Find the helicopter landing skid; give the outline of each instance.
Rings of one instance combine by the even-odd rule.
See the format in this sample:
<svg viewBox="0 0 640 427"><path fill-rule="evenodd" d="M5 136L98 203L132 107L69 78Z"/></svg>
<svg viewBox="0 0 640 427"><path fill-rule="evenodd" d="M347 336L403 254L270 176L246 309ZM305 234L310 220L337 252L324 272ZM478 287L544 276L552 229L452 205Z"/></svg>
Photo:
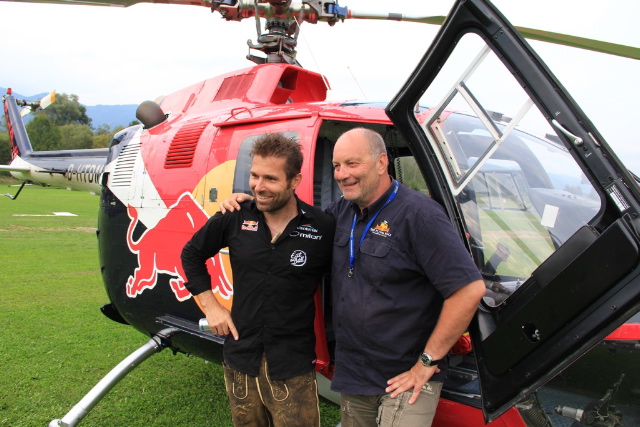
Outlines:
<svg viewBox="0 0 640 427"><path fill-rule="evenodd" d="M111 389L131 371L151 356L159 352L167 347L166 340L172 335L180 331L175 328L168 328L160 331L155 335L145 344L132 353L122 361L114 368L88 393L61 419L57 419L50 422L49 427L72 427L77 426L80 422Z"/></svg>

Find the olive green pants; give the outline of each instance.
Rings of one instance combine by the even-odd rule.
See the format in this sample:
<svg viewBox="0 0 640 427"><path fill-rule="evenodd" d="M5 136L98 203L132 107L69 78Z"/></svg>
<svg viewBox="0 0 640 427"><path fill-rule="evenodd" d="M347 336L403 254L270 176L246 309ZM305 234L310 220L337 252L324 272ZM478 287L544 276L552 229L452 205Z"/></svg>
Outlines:
<svg viewBox="0 0 640 427"><path fill-rule="evenodd" d="M266 359L263 354L258 377L253 377L235 370L224 365L225 384L230 406L234 427L320 427L320 418L317 385L315 377L315 371L311 370L307 373L294 377L282 380L273 380L269 378Z"/></svg>
<svg viewBox="0 0 640 427"><path fill-rule="evenodd" d="M422 387L419 397L412 405L408 403L413 390L407 391L391 399L390 394L376 395L341 395L341 427L430 427L434 417L443 383L434 381Z"/></svg>

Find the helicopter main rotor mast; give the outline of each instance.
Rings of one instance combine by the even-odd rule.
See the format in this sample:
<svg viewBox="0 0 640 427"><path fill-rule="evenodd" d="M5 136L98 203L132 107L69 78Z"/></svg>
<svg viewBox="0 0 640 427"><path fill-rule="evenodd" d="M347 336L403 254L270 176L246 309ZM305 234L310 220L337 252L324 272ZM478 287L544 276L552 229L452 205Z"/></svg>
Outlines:
<svg viewBox="0 0 640 427"><path fill-rule="evenodd" d="M300 66L296 59L296 52L297 38L302 22L316 23L327 22L331 27L337 22L346 19L362 19L393 20L440 24L444 21L444 16L415 17L396 13L388 13L378 14L366 12L364 13L351 11L346 7L339 6L337 0L303 0L299 3L293 4L291 0L212 0L212 11L218 11L225 20L232 21L239 21L243 19L254 17L256 21L257 35L257 43L247 40L249 48L263 52L267 57L259 57L251 54L247 55L248 59L258 64L269 63L287 63ZM266 19L265 34L261 31L260 18Z"/></svg>
<svg viewBox="0 0 640 427"><path fill-rule="evenodd" d="M292 4L292 0L213 0L212 5L212 10L216 10L228 21L239 21L247 18L256 17L257 42L247 41L249 48L263 52L267 57L259 57L251 54L247 55L248 59L258 64L269 63L286 63L300 66L296 59L296 49L299 27L302 22L316 23L320 21L326 22L332 26L339 20L344 20L348 12L347 8L338 6L337 1L305 0L297 4ZM260 17L266 19L265 34L261 31Z"/></svg>

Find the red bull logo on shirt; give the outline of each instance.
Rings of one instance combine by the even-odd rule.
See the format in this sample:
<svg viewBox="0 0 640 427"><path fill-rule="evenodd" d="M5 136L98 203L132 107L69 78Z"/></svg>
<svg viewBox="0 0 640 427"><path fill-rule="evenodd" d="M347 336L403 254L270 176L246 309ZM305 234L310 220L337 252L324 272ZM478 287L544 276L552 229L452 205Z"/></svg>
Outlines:
<svg viewBox="0 0 640 427"><path fill-rule="evenodd" d="M241 227L242 230L254 231L258 231L258 221L246 220L248 221L244 221Z"/></svg>

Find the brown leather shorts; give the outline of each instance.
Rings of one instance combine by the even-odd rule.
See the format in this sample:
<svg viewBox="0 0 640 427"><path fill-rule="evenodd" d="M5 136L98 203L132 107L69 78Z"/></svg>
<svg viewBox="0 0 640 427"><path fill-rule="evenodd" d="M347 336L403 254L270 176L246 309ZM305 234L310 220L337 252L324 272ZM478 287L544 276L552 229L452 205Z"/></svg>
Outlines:
<svg viewBox="0 0 640 427"><path fill-rule="evenodd" d="M311 370L307 373L294 377L281 380L273 380L269 378L266 359L263 355L258 377L253 377L232 369L225 364L224 369L226 390L228 395L233 422L235 427L264 427L268 426L281 427L319 427L320 419L317 386L315 376L315 371Z"/></svg>

